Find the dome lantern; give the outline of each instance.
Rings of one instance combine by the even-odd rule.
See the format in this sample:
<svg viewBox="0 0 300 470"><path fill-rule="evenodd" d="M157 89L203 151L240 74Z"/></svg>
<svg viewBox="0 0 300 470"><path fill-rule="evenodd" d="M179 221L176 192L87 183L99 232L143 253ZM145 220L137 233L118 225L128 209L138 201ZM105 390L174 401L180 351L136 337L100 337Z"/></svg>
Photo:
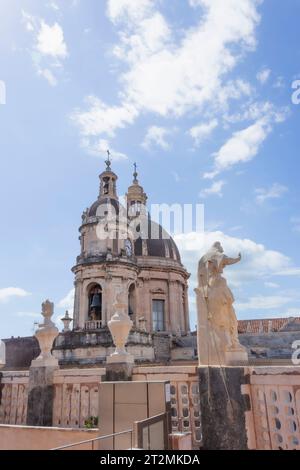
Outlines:
<svg viewBox="0 0 300 470"><path fill-rule="evenodd" d="M127 208L129 217L135 217L141 215L146 214L146 210L147 196L142 186L139 185L137 169L137 165L138 164L134 163L133 184L128 188L127 199Z"/></svg>

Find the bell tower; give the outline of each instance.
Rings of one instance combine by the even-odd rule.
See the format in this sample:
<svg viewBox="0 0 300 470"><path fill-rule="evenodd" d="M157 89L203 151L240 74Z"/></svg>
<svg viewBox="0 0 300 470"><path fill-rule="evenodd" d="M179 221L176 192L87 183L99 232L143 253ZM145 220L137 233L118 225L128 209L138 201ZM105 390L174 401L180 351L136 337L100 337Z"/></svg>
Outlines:
<svg viewBox="0 0 300 470"><path fill-rule="evenodd" d="M147 196L142 186L140 186L138 179L137 166L134 162L133 184L128 188L127 199L127 209L128 217L131 218L146 214L146 210Z"/></svg>
<svg viewBox="0 0 300 470"><path fill-rule="evenodd" d="M116 188L116 183L118 178L116 174L111 170L111 165L110 152L108 149L107 153L109 158L105 161L106 167L105 171L101 173L99 177L100 179L100 186L99 199L103 199L108 198L119 200L118 199Z"/></svg>

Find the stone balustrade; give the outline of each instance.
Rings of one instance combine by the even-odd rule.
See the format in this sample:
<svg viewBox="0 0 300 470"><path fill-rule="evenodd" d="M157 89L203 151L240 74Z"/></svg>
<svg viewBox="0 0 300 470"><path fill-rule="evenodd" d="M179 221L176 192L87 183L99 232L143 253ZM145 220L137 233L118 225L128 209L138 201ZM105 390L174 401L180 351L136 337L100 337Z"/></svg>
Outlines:
<svg viewBox="0 0 300 470"><path fill-rule="evenodd" d="M93 330L97 330L102 328L103 324L102 320L90 320L85 322L85 330L89 330L87 331Z"/></svg>

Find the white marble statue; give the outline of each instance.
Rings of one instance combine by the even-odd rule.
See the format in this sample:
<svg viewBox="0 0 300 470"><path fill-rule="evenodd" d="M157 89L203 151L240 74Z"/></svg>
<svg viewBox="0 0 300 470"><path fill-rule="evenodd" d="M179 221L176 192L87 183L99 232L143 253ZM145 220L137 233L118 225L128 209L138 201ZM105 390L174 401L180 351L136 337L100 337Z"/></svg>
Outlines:
<svg viewBox="0 0 300 470"><path fill-rule="evenodd" d="M195 290L197 295L198 325L198 340L199 362L202 364L232 364L245 363L247 359L247 354L245 349L240 345L238 337L237 320L233 305L234 301L234 297L227 284L226 279L222 276L224 268L229 265L233 265L241 261L241 254L236 258L231 258L225 255L220 242L216 242L206 254L200 259L198 267L198 288Z"/></svg>

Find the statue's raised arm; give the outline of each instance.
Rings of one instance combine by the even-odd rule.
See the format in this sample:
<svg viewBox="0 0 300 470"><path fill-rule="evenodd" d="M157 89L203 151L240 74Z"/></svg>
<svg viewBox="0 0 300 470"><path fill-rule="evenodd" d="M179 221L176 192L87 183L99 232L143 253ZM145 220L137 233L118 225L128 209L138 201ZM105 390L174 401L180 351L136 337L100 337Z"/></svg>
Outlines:
<svg viewBox="0 0 300 470"><path fill-rule="evenodd" d="M241 253L239 253L237 258L231 258L225 255L224 254L223 261L224 266L228 265L232 265L237 263L241 261Z"/></svg>

